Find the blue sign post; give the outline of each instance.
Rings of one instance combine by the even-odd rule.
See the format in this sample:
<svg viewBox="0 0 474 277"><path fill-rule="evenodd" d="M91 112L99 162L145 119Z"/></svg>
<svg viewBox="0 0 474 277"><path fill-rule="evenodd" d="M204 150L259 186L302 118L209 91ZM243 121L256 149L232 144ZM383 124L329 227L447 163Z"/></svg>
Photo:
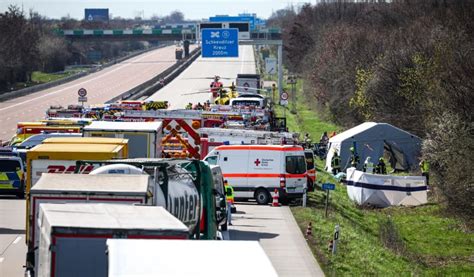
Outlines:
<svg viewBox="0 0 474 277"><path fill-rule="evenodd" d="M323 183L322 185L322 189L325 190L335 190L335 184L329 183Z"/></svg>
<svg viewBox="0 0 474 277"><path fill-rule="evenodd" d="M201 39L202 37L202 57L207 58L230 57L239 57L238 48L238 29L234 28L230 29L221 29L207 28L202 30Z"/></svg>
<svg viewBox="0 0 474 277"><path fill-rule="evenodd" d="M325 216L327 219L328 214L329 198L329 191L331 190L335 190L335 184L329 183L323 183L322 185L322 189L325 190L326 190L326 195L325 212Z"/></svg>

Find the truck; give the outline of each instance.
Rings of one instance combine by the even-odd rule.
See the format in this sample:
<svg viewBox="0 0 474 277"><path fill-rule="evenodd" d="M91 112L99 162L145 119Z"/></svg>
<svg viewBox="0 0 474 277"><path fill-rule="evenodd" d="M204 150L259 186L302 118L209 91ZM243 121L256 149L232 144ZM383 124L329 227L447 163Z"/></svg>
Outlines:
<svg viewBox="0 0 474 277"><path fill-rule="evenodd" d="M42 141L43 144L114 144L123 146L123 155L128 158L128 149L129 139L118 138L98 137L70 137L72 136L67 137L63 136L64 137L54 137L48 138Z"/></svg>
<svg viewBox="0 0 474 277"><path fill-rule="evenodd" d="M255 199L258 204L268 204L277 189L281 201L285 201L295 199L302 198L304 192L307 188L307 169L304 151L301 146L285 145L223 145L215 148L203 159L210 164L215 164L220 166L224 177L234 189L235 194L235 198L251 199Z"/></svg>
<svg viewBox="0 0 474 277"><path fill-rule="evenodd" d="M111 174L107 175L96 175L80 174L76 175L66 174L58 174L44 173L35 185L31 188L30 192L29 225L31 229L30 236L27 240L28 244L27 261L27 269L32 270L38 258L39 235L40 233L39 226L37 225L40 206L46 203L109 203L132 204L147 204L151 202L150 194L150 190L151 177L146 175L128 175L120 176Z"/></svg>
<svg viewBox="0 0 474 277"><path fill-rule="evenodd" d="M259 90L262 88L262 84L260 75L258 74L238 74L237 77L236 81L237 91L239 94L244 93L251 93L258 94Z"/></svg>
<svg viewBox="0 0 474 277"><path fill-rule="evenodd" d="M161 149L162 129L163 125L161 121L149 122L122 122L100 121L94 121L89 125L84 127L83 132L84 137L97 137L120 138L124 138L129 140L129 158L141 158L145 157L150 158L157 158L161 157L162 147Z"/></svg>
<svg viewBox="0 0 474 277"><path fill-rule="evenodd" d="M40 235L38 267L37 276L41 277L60 276L77 276L100 277L108 275L108 262L106 241L111 238L122 239L137 239L150 241L160 239L184 240L188 238L187 227L162 207L125 205L115 204L88 204L40 204L39 220L41 233ZM145 258L142 254L136 252L135 255Z"/></svg>
<svg viewBox="0 0 474 277"><path fill-rule="evenodd" d="M92 174L138 174L142 172L152 176L155 186L152 190L155 196L154 205L159 205L164 207L185 224L188 228L190 238L210 240L216 239L218 230L217 215L216 198L218 194L214 189L213 176L210 166L207 162L193 159L150 159L152 158L140 159L136 158L132 159L100 160L99 161L89 160L77 161L76 166L77 169L90 166L98 169L90 173ZM195 188L199 194L193 193ZM116 167L106 167L112 165Z"/></svg>
<svg viewBox="0 0 474 277"><path fill-rule="evenodd" d="M203 241L181 240L137 240L133 239L123 240L111 238L107 240L108 266L109 276L205 276L213 277L228 276L257 276L274 277L278 276L270 260L258 242L254 241Z"/></svg>
<svg viewBox="0 0 474 277"><path fill-rule="evenodd" d="M30 230L31 231L29 218L31 205L29 196L30 190L37 182L43 173L68 174L72 174L76 172L76 160L90 159L99 160L105 160L117 158L126 158L123 145L111 144L40 144L31 149L27 152L26 179L26 228L26 237L31 238ZM94 165L89 165L78 168L77 173L87 174L94 169Z"/></svg>

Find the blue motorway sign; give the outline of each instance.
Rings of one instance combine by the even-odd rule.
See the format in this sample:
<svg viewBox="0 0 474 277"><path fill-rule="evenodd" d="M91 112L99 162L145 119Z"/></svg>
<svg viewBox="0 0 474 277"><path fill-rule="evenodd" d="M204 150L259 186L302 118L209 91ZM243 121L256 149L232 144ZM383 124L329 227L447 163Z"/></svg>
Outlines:
<svg viewBox="0 0 474 277"><path fill-rule="evenodd" d="M211 57L217 58L218 57L238 57L238 29L234 28L230 29L225 29L207 28L202 30L201 39L202 37L202 57L208 58Z"/></svg>
<svg viewBox="0 0 474 277"><path fill-rule="evenodd" d="M227 16L219 16L209 17L209 21L212 22L249 22L250 28L252 30L256 29L255 28L255 17L253 16L231 16L225 15Z"/></svg>
<svg viewBox="0 0 474 277"><path fill-rule="evenodd" d="M335 190L335 184L329 183L323 183L322 185L322 189L325 190Z"/></svg>
<svg viewBox="0 0 474 277"><path fill-rule="evenodd" d="M108 21L109 19L109 9L85 9L85 20L88 21Z"/></svg>

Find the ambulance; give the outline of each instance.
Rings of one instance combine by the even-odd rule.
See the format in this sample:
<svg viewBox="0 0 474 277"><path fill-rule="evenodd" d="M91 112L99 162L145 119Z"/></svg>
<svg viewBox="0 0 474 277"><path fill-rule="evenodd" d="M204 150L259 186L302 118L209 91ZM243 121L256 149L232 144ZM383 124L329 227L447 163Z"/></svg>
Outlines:
<svg viewBox="0 0 474 277"><path fill-rule="evenodd" d="M304 150L301 146L287 145L223 145L215 148L203 159L210 164L215 164L220 166L224 177L234 189L235 198L246 199L255 199L258 204L265 204L269 203L276 189L278 190L280 199L285 200L301 198L307 186L307 169Z"/></svg>

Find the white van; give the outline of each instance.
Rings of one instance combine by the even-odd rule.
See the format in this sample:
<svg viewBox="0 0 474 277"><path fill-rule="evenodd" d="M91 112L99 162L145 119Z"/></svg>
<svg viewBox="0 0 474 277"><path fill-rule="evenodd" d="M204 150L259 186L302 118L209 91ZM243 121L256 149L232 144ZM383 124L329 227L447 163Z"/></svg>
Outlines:
<svg viewBox="0 0 474 277"><path fill-rule="evenodd" d="M238 97L230 100L230 106L247 106L245 107L252 106L264 109L266 106L266 99L264 99L257 97Z"/></svg>
<svg viewBox="0 0 474 277"><path fill-rule="evenodd" d="M304 151L302 147L290 145L223 145L215 148L208 154L204 160L211 164L216 164L220 166L224 177L234 189L235 198L244 198L246 199L255 198L259 204L266 204L270 201L275 189L278 189L280 198L284 199L297 198L301 198L307 185L307 172Z"/></svg>

